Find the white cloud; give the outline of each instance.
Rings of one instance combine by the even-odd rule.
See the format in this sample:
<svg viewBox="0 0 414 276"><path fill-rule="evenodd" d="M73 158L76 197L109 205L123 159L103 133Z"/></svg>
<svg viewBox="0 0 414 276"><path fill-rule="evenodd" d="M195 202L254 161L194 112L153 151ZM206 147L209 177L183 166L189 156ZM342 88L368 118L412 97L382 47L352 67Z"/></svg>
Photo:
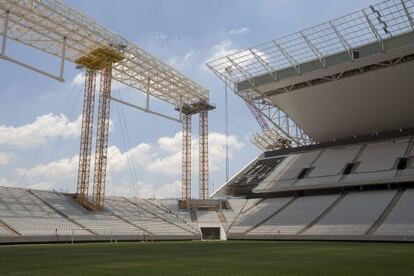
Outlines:
<svg viewBox="0 0 414 276"><path fill-rule="evenodd" d="M139 196L143 198L176 198L180 196L181 190L181 182L179 181L172 181L174 182L158 185L152 184L148 184L141 182L138 183L139 191Z"/></svg>
<svg viewBox="0 0 414 276"><path fill-rule="evenodd" d="M168 155L159 154L156 158L149 161L146 166L147 170L154 173L170 175L181 175L181 133L177 133L173 138L167 137L162 138L158 140L159 148L169 153ZM210 169L212 172L225 167L225 155L226 135L215 132L209 132L209 163ZM229 136L228 142L229 144L229 157L231 158L234 152L242 148L245 145L235 136ZM198 138L192 138L192 167L197 169L198 157Z"/></svg>
<svg viewBox="0 0 414 276"><path fill-rule="evenodd" d="M215 63L213 62L219 60L219 66L215 69L221 74L228 74L230 71L230 75L236 74L236 76L241 74L234 66L230 60L222 59L227 56L231 57L232 61L246 68L248 68L252 63L257 62L257 56L265 62L269 62L268 56L264 53L254 48L247 49L241 51L234 47L231 40L227 39L214 46L211 51L211 54L205 63L210 63L214 67ZM206 68L203 63L202 68ZM245 77L242 75L243 79Z"/></svg>
<svg viewBox="0 0 414 276"><path fill-rule="evenodd" d="M161 137L155 145L143 143L123 152L114 145L108 148L108 162L107 195L135 196L134 184L137 186L141 197L176 197L180 191L181 179L181 133L177 133L172 137ZM66 158L35 166L28 172L24 169L17 169L17 180L26 174L22 186L31 188L75 192L78 164L78 155L71 158ZM210 172L225 168L225 145L226 135L212 131L209 135L209 148ZM192 161L193 171L193 178L197 180L198 166L198 138L193 138L192 143L193 157ZM234 152L241 149L244 145L236 136L229 136L229 150L231 159ZM130 179L130 165L133 161L137 176ZM91 191L93 180L93 166L92 164L90 181Z"/></svg>
<svg viewBox="0 0 414 276"><path fill-rule="evenodd" d="M46 114L36 118L34 122L19 127L0 125L0 146L14 146L23 148L38 145L44 142L49 138L57 137L61 135L65 138L75 138L80 135L81 123L81 115L75 121L71 121L63 114L56 115L52 114Z"/></svg>
<svg viewBox="0 0 414 276"><path fill-rule="evenodd" d="M168 62L171 66L181 69L183 69L191 65L193 61L197 56L198 54L196 51L192 50L188 52L182 57L180 56L174 56L169 59Z"/></svg>
<svg viewBox="0 0 414 276"><path fill-rule="evenodd" d="M177 176L181 174L181 152L176 152L174 153L166 156L158 157L153 160L152 160L146 165L146 169L151 172L164 175L170 175Z"/></svg>
<svg viewBox="0 0 414 276"><path fill-rule="evenodd" d="M71 158L65 158L45 164L41 164L34 167L26 174L28 178L36 179L43 178L51 180L62 180L76 176L77 174L79 156L77 155ZM110 146L108 149L108 167L109 173L114 173L128 169L128 160L133 160L135 165L143 165L147 159L151 157L151 146L147 144L143 143L123 153L115 146ZM26 173L26 169L18 169L18 174L23 175ZM91 161L95 160L95 156L91 155Z"/></svg>
<svg viewBox="0 0 414 276"><path fill-rule="evenodd" d="M2 176L0 178L0 186L8 187L10 186L14 186L9 180Z"/></svg>
<svg viewBox="0 0 414 276"><path fill-rule="evenodd" d="M233 35L237 35L241 34L248 33L250 32L250 28L246 27L242 27L235 29L231 29L228 33L228 34Z"/></svg>
<svg viewBox="0 0 414 276"><path fill-rule="evenodd" d="M108 181L107 188L107 194L129 197L150 198L178 198L181 193L181 182L179 180L163 183L159 183L138 181L136 190L130 183L125 181L123 182L117 182L116 185L112 185L112 181Z"/></svg>
<svg viewBox="0 0 414 276"><path fill-rule="evenodd" d="M69 159L66 158L43 165L39 165L31 169L29 175L33 177L40 177L45 174L50 179L59 179L65 177L76 175L77 168L79 159L77 155Z"/></svg>
<svg viewBox="0 0 414 276"><path fill-rule="evenodd" d="M225 155L226 139L226 135L217 132L213 132L209 134L209 151L210 165L211 171L218 170L225 167ZM244 143L243 143L235 136L230 135L228 138L229 158L233 160L234 153L244 147Z"/></svg>
<svg viewBox="0 0 414 276"><path fill-rule="evenodd" d="M158 144L161 150L168 152L176 152L180 150L181 150L181 138L182 134L181 132L177 132L174 137L163 137L158 140Z"/></svg>
<svg viewBox="0 0 414 276"><path fill-rule="evenodd" d="M152 156L152 148L150 144L143 143L134 147L123 153L115 146L110 146L108 149L108 169L112 172L117 172L128 169L128 162L134 162L135 165L140 166L144 165Z"/></svg>
<svg viewBox="0 0 414 276"><path fill-rule="evenodd" d="M10 162L11 158L8 154L1 152L0 153L0 166L2 166L6 165Z"/></svg>
<svg viewBox="0 0 414 276"><path fill-rule="evenodd" d="M226 39L215 45L214 45L210 51L211 53L209 57L207 58L207 62L212 61L214 61L225 56L235 53L240 50L236 49L238 48L233 47L233 43L230 39Z"/></svg>

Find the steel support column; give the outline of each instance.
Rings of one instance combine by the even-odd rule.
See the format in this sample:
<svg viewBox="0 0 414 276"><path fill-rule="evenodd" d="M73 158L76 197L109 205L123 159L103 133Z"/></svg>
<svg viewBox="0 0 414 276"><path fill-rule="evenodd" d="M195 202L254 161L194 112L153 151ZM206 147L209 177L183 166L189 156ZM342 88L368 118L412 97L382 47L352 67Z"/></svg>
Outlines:
<svg viewBox="0 0 414 276"><path fill-rule="evenodd" d="M182 200L191 198L191 141L192 139L191 134L192 130L191 125L191 115L187 114L183 114L182 135L182 192L181 196Z"/></svg>
<svg viewBox="0 0 414 276"><path fill-rule="evenodd" d="M112 64L110 61L107 66L101 70L100 86L99 105L97 124L96 149L95 156L94 178L93 195L93 202L94 206L97 210L101 210L104 205L105 187L106 175L107 157L108 137L109 129L110 109L111 87L112 68Z"/></svg>
<svg viewBox="0 0 414 276"><path fill-rule="evenodd" d="M201 110L199 114L199 199L208 199L209 195L208 184L209 179L208 178L209 174L208 153L208 110Z"/></svg>
<svg viewBox="0 0 414 276"><path fill-rule="evenodd" d="M93 123L94 105L95 94L96 78L96 71L87 69L85 79L84 97L82 118L82 122L80 142L79 164L78 171L77 188L76 199L81 203L86 203L88 196L89 178L91 158L92 138Z"/></svg>

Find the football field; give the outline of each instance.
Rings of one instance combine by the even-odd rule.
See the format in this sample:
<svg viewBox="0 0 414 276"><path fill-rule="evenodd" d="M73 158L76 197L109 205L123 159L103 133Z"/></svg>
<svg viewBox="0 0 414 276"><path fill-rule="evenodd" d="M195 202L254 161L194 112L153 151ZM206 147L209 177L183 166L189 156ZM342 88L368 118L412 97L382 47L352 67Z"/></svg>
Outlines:
<svg viewBox="0 0 414 276"><path fill-rule="evenodd" d="M22 245L0 246L0 275L145 275L370 275L414 275L414 244L392 243L313 242L287 241L243 241L209 242L194 241L190 242L112 243L59 244L39 245Z"/></svg>

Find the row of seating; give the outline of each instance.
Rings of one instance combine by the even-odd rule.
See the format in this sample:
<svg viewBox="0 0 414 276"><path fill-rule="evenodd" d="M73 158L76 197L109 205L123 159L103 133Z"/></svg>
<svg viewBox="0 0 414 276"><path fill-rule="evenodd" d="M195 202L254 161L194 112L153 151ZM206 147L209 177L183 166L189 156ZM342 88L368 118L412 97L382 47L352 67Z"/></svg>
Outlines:
<svg viewBox="0 0 414 276"><path fill-rule="evenodd" d="M191 219L190 210L178 210L178 201L174 199L158 200L132 199L120 197L107 197L106 202L106 209L99 213L87 210L76 204L70 195L54 192L0 187L0 237L17 235L28 236L52 236L69 235L82 236L111 235L146 236L144 235L199 238L198 223L209 223L220 224L230 237L234 235L253 237L284 235L311 236L387 236L414 237L414 189L398 190L394 189L384 190L346 192L339 194L300 196L294 197L290 196L264 199L229 199L229 209L218 211L195 211L197 220Z"/></svg>
<svg viewBox="0 0 414 276"><path fill-rule="evenodd" d="M27 236L54 236L65 235L88 236L102 235L106 236L118 235L141 236L145 235L198 236L198 229L188 224L184 219L174 212L161 206L157 207L158 202L145 200L128 199L120 197L107 197L106 202L106 207L104 211L100 212L89 211L77 204L70 195L55 192L12 188L0 187L0 223L0 236L16 235ZM2 222L8 226L3 226Z"/></svg>
<svg viewBox="0 0 414 276"><path fill-rule="evenodd" d="M414 189L407 189L403 191L393 190L359 191L337 194L306 196L294 198L290 197L272 198L261 201L246 212L241 212L233 226L229 230L230 235L266 236L285 235L348 236L356 235L361 236L367 235L382 236L414 236ZM395 201L397 193L401 193L401 197ZM375 229L370 229L378 223Z"/></svg>
<svg viewBox="0 0 414 276"><path fill-rule="evenodd" d="M74 230L79 228L79 226L67 219L61 216L54 210L45 204L29 190L12 188L0 187L0 219L12 229L16 232L22 235L70 235ZM86 235L91 233L84 231L78 233Z"/></svg>
<svg viewBox="0 0 414 276"><path fill-rule="evenodd" d="M393 139L384 141L313 150L305 152L289 154L253 191L257 193L274 192L280 191L326 187L370 184L414 181L414 168L413 155L413 139L403 138L398 140ZM400 158L405 158L404 164L399 167Z"/></svg>

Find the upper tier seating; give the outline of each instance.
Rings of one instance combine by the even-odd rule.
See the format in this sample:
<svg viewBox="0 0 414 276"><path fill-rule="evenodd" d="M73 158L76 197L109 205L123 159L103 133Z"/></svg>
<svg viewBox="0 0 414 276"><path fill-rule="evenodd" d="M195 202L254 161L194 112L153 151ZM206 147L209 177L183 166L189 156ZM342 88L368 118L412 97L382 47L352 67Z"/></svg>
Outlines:
<svg viewBox="0 0 414 276"><path fill-rule="evenodd" d="M403 139L401 140L393 140L384 142L374 143L367 144L366 148L361 155L358 160L360 163L356 170L357 173L378 171L392 170L396 162L397 158L403 156L407 147L409 143L409 139Z"/></svg>
<svg viewBox="0 0 414 276"><path fill-rule="evenodd" d="M275 198L267 199L262 201L258 204L251 208L246 212L242 212L239 216L236 221L229 230L230 233L235 234L240 234L245 232L273 214L279 209L281 208L291 200L294 198L290 197L285 197L283 198Z"/></svg>
<svg viewBox="0 0 414 276"><path fill-rule="evenodd" d="M338 193L333 195L307 196L298 198L281 211L259 226L248 233L248 235L282 235L286 234L291 235L297 234L313 221L339 197Z"/></svg>
<svg viewBox="0 0 414 276"><path fill-rule="evenodd" d="M229 201L231 209L227 210L222 210L222 214L224 215L226 219L226 223L221 223L225 231L227 231L230 226L231 225L242 210L242 209L245 205L247 201L246 199L230 199L227 201Z"/></svg>
<svg viewBox="0 0 414 276"><path fill-rule="evenodd" d="M317 159L313 165L314 169L310 172L309 177L316 177L333 175L337 175L341 173L346 164L352 162L361 148L361 144L356 146L352 146L340 147L331 149L327 149L322 152L321 156Z"/></svg>
<svg viewBox="0 0 414 276"><path fill-rule="evenodd" d="M404 138L375 142L371 142L363 144L341 146L299 153L294 153L287 156L269 175L265 180L260 183L253 191L256 193L273 192L291 190L358 185L365 185L383 183L414 181L414 158L409 159L407 165L406 169L397 170L397 164L400 158L412 156L412 153L407 153L411 143L413 143L412 139ZM345 169L352 165L348 171Z"/></svg>
<svg viewBox="0 0 414 276"><path fill-rule="evenodd" d="M352 192L348 194L325 216L304 234L309 235L363 235L368 231L370 227L382 213L392 199L396 192L396 190L386 190L384 191Z"/></svg>
<svg viewBox="0 0 414 276"><path fill-rule="evenodd" d="M232 195L244 195L249 193L261 182L266 178L267 178L271 171L280 164L283 158L265 158L263 159L259 159L254 162L228 183L228 193Z"/></svg>
<svg viewBox="0 0 414 276"><path fill-rule="evenodd" d="M406 189L403 193L400 199L394 207L392 211L377 230L374 235L383 235L406 236L414 235L414 189Z"/></svg>

